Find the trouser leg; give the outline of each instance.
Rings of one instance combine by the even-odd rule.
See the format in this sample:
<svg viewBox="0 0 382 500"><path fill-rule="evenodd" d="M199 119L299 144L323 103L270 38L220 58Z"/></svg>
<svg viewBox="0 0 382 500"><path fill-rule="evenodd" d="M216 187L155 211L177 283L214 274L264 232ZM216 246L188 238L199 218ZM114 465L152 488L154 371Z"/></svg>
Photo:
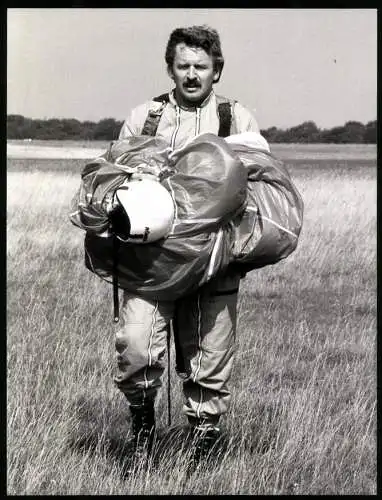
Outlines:
<svg viewBox="0 0 382 500"><path fill-rule="evenodd" d="M239 274L230 274L215 280L203 287L195 294L177 302L175 327L179 336L179 345L184 361L184 366L186 377L183 384L183 388L185 399L184 411L192 425L197 425L201 422L213 424L218 422L220 416L227 411L231 398L228 382L231 375L234 356L234 345L236 330L237 300L240 278Z"/></svg>
<svg viewBox="0 0 382 500"><path fill-rule="evenodd" d="M121 327L116 334L116 342L117 372L114 378L116 385L124 394L131 405L138 406L143 404L145 400L153 400L161 383L161 376L164 370L164 359L166 348L167 328L173 314L174 303L164 301L149 301L126 292L124 292L121 310Z"/></svg>

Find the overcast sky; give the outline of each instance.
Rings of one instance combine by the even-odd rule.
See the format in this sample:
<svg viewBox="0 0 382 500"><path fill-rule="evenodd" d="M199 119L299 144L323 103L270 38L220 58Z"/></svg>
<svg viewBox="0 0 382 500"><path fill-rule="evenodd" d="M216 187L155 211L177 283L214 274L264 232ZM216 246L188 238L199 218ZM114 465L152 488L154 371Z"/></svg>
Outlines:
<svg viewBox="0 0 382 500"><path fill-rule="evenodd" d="M7 113L33 118L73 118L96 121L110 117L123 120L131 108L170 89L172 82L167 76L164 58L165 47L170 33L176 27L205 23L217 29L220 33L225 64L221 80L215 87L215 91L238 100L254 111L261 128L294 126L311 119L321 128L330 128L354 119L363 123L376 119L377 107L377 9L123 9L41 8L23 9L9 8L7 14Z"/></svg>

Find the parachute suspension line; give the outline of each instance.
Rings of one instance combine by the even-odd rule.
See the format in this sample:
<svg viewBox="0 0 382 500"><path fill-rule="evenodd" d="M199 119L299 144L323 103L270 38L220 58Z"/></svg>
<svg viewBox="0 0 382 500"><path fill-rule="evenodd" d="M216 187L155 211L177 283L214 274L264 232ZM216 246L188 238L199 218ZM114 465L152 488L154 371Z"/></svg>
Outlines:
<svg viewBox="0 0 382 500"><path fill-rule="evenodd" d="M259 214L260 217L264 220L266 220L280 229L297 239L298 237L298 235L297 235L291 231L277 223L271 219L263 215Z"/></svg>
<svg viewBox="0 0 382 500"><path fill-rule="evenodd" d="M171 344L170 346L171 332L171 320L168 324L167 329L167 349L168 371L167 376L168 380L167 387L167 398L168 420L168 425L170 428L171 424L171 382L170 361L170 352Z"/></svg>
<svg viewBox="0 0 382 500"><path fill-rule="evenodd" d="M213 248L211 255L209 264L207 276L209 280L212 277L215 267L216 260L218 251L221 244L221 241L223 237L223 228L220 228L217 234Z"/></svg>
<svg viewBox="0 0 382 500"><path fill-rule="evenodd" d="M114 232L113 235L113 274L112 278L113 286L113 297L114 319L114 323L119 322L119 304L118 281L118 260L119 240Z"/></svg>

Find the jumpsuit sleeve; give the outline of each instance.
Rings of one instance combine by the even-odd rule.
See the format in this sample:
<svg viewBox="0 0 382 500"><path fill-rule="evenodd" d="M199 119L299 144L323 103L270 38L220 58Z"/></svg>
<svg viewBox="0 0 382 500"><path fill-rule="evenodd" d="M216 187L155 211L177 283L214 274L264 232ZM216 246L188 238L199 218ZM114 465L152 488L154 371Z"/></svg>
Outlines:
<svg viewBox="0 0 382 500"><path fill-rule="evenodd" d="M133 109L125 120L121 128L119 135L119 140L125 139L132 136L140 135L151 105L151 101L144 103L137 107Z"/></svg>
<svg viewBox="0 0 382 500"><path fill-rule="evenodd" d="M139 123L137 123L137 121L135 109L133 109L125 120L122 126L119 134L119 138L120 140L125 139L132 136L139 135L141 128L137 128L139 127Z"/></svg>
<svg viewBox="0 0 382 500"><path fill-rule="evenodd" d="M236 102L234 107L235 111L235 117L236 121L237 133L249 132L253 132L260 133L260 130L256 119L253 114L246 108L238 102Z"/></svg>
<svg viewBox="0 0 382 500"><path fill-rule="evenodd" d="M128 117L124 122L121 128L119 135L119 139L121 140L136 135L135 130L136 130L132 124L130 117Z"/></svg>

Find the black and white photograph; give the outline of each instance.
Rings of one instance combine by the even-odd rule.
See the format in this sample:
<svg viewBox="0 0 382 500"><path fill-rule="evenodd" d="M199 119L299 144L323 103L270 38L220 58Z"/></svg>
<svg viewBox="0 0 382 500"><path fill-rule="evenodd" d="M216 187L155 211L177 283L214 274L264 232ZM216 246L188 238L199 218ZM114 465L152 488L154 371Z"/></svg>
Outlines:
<svg viewBox="0 0 382 500"><path fill-rule="evenodd" d="M15 8L6 8L6 494L10 496L125 495L377 495L377 9L365 8Z"/></svg>

